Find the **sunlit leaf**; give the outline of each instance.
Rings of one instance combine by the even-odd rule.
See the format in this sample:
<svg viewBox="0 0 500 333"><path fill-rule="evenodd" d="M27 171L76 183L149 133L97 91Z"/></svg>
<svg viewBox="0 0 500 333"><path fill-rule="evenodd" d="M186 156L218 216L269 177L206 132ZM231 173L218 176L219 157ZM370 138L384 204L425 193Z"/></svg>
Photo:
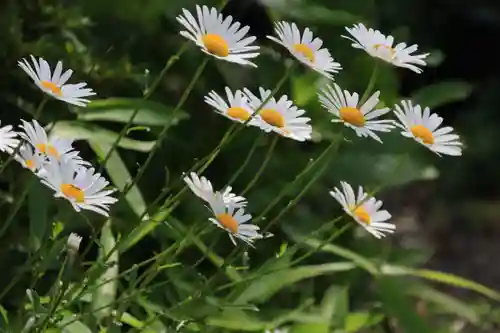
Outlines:
<svg viewBox="0 0 500 333"><path fill-rule="evenodd" d="M116 296L118 282L117 277L119 270L118 262L119 258L118 251L114 251L105 263L108 266L97 280L95 284L100 285L92 294L92 308L94 316L99 319L109 316L114 308L114 303ZM111 220L108 220L102 227L100 240L101 246L99 253L99 260L104 260L117 243L111 229Z"/></svg>
<svg viewBox="0 0 500 333"><path fill-rule="evenodd" d="M117 151L111 152L111 154L106 163L105 167L114 185L122 192L128 185L132 178L125 164ZM137 216L141 216L146 211L146 203L137 185L134 185L128 192L126 196L126 200L132 210ZM110 143L102 142L91 140L89 143L92 148L98 156L100 160L103 160L108 153L112 146Z"/></svg>
<svg viewBox="0 0 500 333"><path fill-rule="evenodd" d="M282 289L292 285L295 283L304 279L311 278L316 276L348 271L356 267L354 264L350 263L340 262L341 263L336 263L296 267L298 268L285 269L272 273L267 274L260 277L253 281L237 299L236 302L240 303L249 302L262 302L264 301Z"/></svg>
<svg viewBox="0 0 500 333"><path fill-rule="evenodd" d="M134 118L132 124L138 125L155 126L164 126L168 124L173 126L182 120L188 118L188 114L183 111L177 110L174 115L173 108L153 101L146 101L142 99L126 98L110 98L108 99L94 100L85 108L80 108L78 112L78 119L88 121L108 121L124 123L128 123L135 110L139 110Z"/></svg>
<svg viewBox="0 0 500 333"><path fill-rule="evenodd" d="M113 144L118 137L118 133L105 129L95 124L78 121L61 121L54 124L52 134L62 138L68 138L76 140L91 140L103 143ZM151 150L155 143L154 141L139 141L124 137L119 142L118 147L143 152L147 152Z"/></svg>

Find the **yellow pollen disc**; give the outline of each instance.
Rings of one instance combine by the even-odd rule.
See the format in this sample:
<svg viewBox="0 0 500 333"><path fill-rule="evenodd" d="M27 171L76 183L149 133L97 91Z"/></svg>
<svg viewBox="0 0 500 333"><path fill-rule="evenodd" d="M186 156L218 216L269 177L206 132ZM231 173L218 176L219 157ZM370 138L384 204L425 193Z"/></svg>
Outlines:
<svg viewBox="0 0 500 333"><path fill-rule="evenodd" d="M234 219L232 215L225 213L217 215L217 219L222 226L229 230L233 233L237 233L238 231L238 222Z"/></svg>
<svg viewBox="0 0 500 333"><path fill-rule="evenodd" d="M40 83L44 88L49 90L54 94L60 96L62 96L62 89L52 82L48 81L41 81L41 83Z"/></svg>
<svg viewBox="0 0 500 333"><path fill-rule="evenodd" d="M370 216L364 207L361 206L353 210L353 214L360 220L364 223L368 225L372 224L371 223L371 218Z"/></svg>
<svg viewBox="0 0 500 333"><path fill-rule="evenodd" d="M295 50L295 51L299 53L305 57L312 63L314 63L315 59L315 55L312 49L306 44L294 44L293 47Z"/></svg>
<svg viewBox="0 0 500 333"><path fill-rule="evenodd" d="M352 107L341 107L339 111L340 116L343 121L355 126L360 127L364 126L365 122L365 120L364 116L360 110L356 108Z"/></svg>
<svg viewBox="0 0 500 333"><path fill-rule="evenodd" d="M36 144L36 149L37 147L40 152L45 154L47 152L47 148L45 144Z"/></svg>
<svg viewBox="0 0 500 333"><path fill-rule="evenodd" d="M25 164L27 168L32 169L36 168L35 167L34 161L32 160L25 160Z"/></svg>
<svg viewBox="0 0 500 333"><path fill-rule="evenodd" d="M67 197L73 199L78 203L81 203L85 202L84 196L84 192L78 187L74 185L70 184L62 184L61 187L61 192Z"/></svg>
<svg viewBox="0 0 500 333"><path fill-rule="evenodd" d="M395 49L384 44L375 44L374 47L374 49L378 51L379 49L383 49L389 51L390 55L394 57L396 52Z"/></svg>
<svg viewBox="0 0 500 333"><path fill-rule="evenodd" d="M270 125L280 128L283 128L285 125L285 119L281 113L274 109L263 109L259 114L264 121Z"/></svg>
<svg viewBox="0 0 500 333"><path fill-rule="evenodd" d="M227 57L229 53L229 48L227 42L220 35L216 34L207 34L202 37L202 41L208 52L221 57Z"/></svg>
<svg viewBox="0 0 500 333"><path fill-rule="evenodd" d="M434 142L434 137L431 131L422 125L416 125L411 127L411 131L413 135L417 138L419 138L426 144L433 144Z"/></svg>
<svg viewBox="0 0 500 333"><path fill-rule="evenodd" d="M251 116L251 115L248 111L241 107L232 107L227 110L227 115L231 117L232 118L238 119L242 121L244 121L248 120Z"/></svg>

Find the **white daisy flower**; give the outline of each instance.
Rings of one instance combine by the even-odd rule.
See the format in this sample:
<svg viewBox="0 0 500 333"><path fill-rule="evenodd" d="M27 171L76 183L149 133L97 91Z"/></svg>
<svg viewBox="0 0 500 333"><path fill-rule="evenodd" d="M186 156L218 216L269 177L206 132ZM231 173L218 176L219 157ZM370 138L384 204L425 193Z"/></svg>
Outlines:
<svg viewBox="0 0 500 333"><path fill-rule="evenodd" d="M54 137L48 138L47 134L43 127L35 120L30 123L22 120L22 125L19 126L25 131L18 134L36 149L36 152L58 159L62 156L68 154L72 157L78 158L78 153L74 151L72 144L73 140Z"/></svg>
<svg viewBox="0 0 500 333"><path fill-rule="evenodd" d="M347 91L343 91L336 83L332 86L327 84L318 95L321 105L329 112L335 115L339 119L333 119L332 122L342 122L346 126L353 129L359 137L371 137L382 144L382 141L375 132L388 132L394 128L394 120L374 120L377 118L389 112L389 108L374 109L379 102L379 92L375 92L362 106L359 106L359 95L356 93L351 94Z"/></svg>
<svg viewBox="0 0 500 333"><path fill-rule="evenodd" d="M354 220L375 237L380 239L386 236L386 233L394 233L396 227L394 224L386 222L391 218L391 214L385 210L380 210L383 201L378 201L373 197L369 197L367 192L366 194L360 185L358 189L358 195L356 197L352 187L347 182L341 181L342 191L336 187L330 193L342 206L345 212L351 216Z"/></svg>
<svg viewBox="0 0 500 333"><path fill-rule="evenodd" d="M183 179L194 194L206 202L209 203L215 195L212 184L207 178L203 176L199 177L196 173L192 172L189 175L184 177ZM231 205L236 208L243 207L247 205L247 201L244 197L235 195L232 191L232 186L227 186L222 193L222 197L226 205Z"/></svg>
<svg viewBox="0 0 500 333"><path fill-rule="evenodd" d="M62 197L69 201L77 212L84 210L90 210L107 217L111 205L118 201L116 198L109 196L116 190L105 190L109 183L99 173L95 173L94 168L89 168L82 166L75 167L74 163L70 163L67 159L61 159L59 162L52 158L45 166L40 173L41 181L47 186L55 191L55 197Z"/></svg>
<svg viewBox="0 0 500 333"><path fill-rule="evenodd" d="M304 141L310 139L312 134L312 126L309 124L310 118L301 116L305 114L305 111L296 107L290 99L284 94L278 101L273 97L268 100L264 105L261 104L268 99L272 92L259 87L260 98L256 96L249 90L245 88L244 91L249 99L250 106L255 110L259 109L258 114L262 120L258 123L261 129L267 132L273 131L283 136L299 141Z"/></svg>
<svg viewBox="0 0 500 333"><path fill-rule="evenodd" d="M253 36L245 37L249 30L248 25L240 29L240 23L236 21L229 15L224 20L222 14L218 13L216 8L201 7L196 5L197 19L187 10L183 8L183 15L178 15L177 20L188 30L179 32L182 36L193 41L206 53L219 59L243 65L257 66L248 60L256 57L260 54L254 51L258 50L260 46L250 46L257 38Z"/></svg>
<svg viewBox="0 0 500 333"><path fill-rule="evenodd" d="M426 62L424 60L430 53L416 55L412 53L417 52L418 46L414 45L407 47L407 43L399 43L393 46L394 42L393 36L385 36L379 30L367 29L364 25L360 23L351 28L345 28L352 36L341 36L354 42L352 46L359 49L364 49L370 56L379 58L395 66L400 67L407 68L417 73L421 73L422 69L416 66L426 66Z"/></svg>
<svg viewBox="0 0 500 333"><path fill-rule="evenodd" d="M244 208L239 208L225 202L222 193L216 192L213 197L208 201L215 218L208 219L217 226L227 231L232 242L236 245L235 237L236 238L240 239L251 246L253 246L254 240L264 238L258 231L261 229L258 226L248 223L252 218L250 214L245 214Z"/></svg>
<svg viewBox="0 0 500 333"><path fill-rule="evenodd" d="M47 61L40 57L37 62L35 57L30 54L32 65L25 59L18 61L18 65L29 75L34 82L41 90L55 98L77 106L84 107L90 102L85 97L96 95L91 88L86 88L87 83L83 82L75 84L66 84L73 72L72 70L67 70L62 74L62 62L59 60L54 71L53 74Z"/></svg>
<svg viewBox="0 0 500 333"><path fill-rule="evenodd" d="M11 125L7 125L3 127L0 127L0 151L4 152L11 153L18 147L19 141L17 138L17 133L12 130L13 128ZM0 124L1 126L1 122L0 120Z"/></svg>
<svg viewBox="0 0 500 333"><path fill-rule="evenodd" d="M234 121L243 123L251 119L248 123L257 127L261 117L256 116L251 118L255 111L248 105L247 95L246 97L241 90L235 90L234 95L228 86L225 90L228 102L222 97L214 91L209 92L208 96L205 96L205 102L215 108L216 112Z"/></svg>
<svg viewBox="0 0 500 333"><path fill-rule="evenodd" d="M18 154L14 155L14 159L22 165L23 167L28 169L35 173L41 169L45 163L45 157L40 154L35 152L33 147L28 144L24 144L20 149Z"/></svg>
<svg viewBox="0 0 500 333"><path fill-rule="evenodd" d="M402 101L402 108L398 105L395 106L394 112L400 122L395 124L403 130L401 134L406 137L412 138L437 154L444 154L454 156L460 156L462 153L462 145L457 134L452 134L453 128L448 126L439 128L444 119L433 112L433 115L428 107L424 108L423 113L420 105L413 106L412 101Z"/></svg>
<svg viewBox="0 0 500 333"><path fill-rule="evenodd" d="M323 41L317 37L313 38L312 31L307 27L302 35L295 23L282 22L275 23L275 31L279 38L268 36L266 37L287 48L293 56L307 66L328 78L333 79L332 74L336 73L343 68L339 63L335 62L329 51L325 48L321 48Z"/></svg>

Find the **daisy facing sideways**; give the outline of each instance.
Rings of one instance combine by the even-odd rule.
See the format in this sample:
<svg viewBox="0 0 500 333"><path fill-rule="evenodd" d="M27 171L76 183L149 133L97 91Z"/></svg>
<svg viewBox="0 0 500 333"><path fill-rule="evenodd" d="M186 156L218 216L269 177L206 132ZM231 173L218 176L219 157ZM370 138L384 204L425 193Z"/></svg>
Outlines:
<svg viewBox="0 0 500 333"><path fill-rule="evenodd" d="M33 147L29 144L25 144L21 146L19 151L14 157L15 160L20 163L23 167L28 169L35 173L36 173L42 168L46 161L45 156L42 155L36 152Z"/></svg>
<svg viewBox="0 0 500 333"><path fill-rule="evenodd" d="M332 75L342 69L341 65L339 63L335 62L327 48L321 48L323 43L321 39L313 37L312 31L308 28L306 28L302 35L295 23L291 23L282 21L275 23L275 32L278 36L278 38L271 36L266 36L271 40L287 48L294 57L310 68L330 79L332 79Z"/></svg>
<svg viewBox="0 0 500 333"><path fill-rule="evenodd" d="M92 89L86 88L87 83L83 82L75 84L66 84L73 72L72 70L67 70L62 74L62 62L59 60L53 73L52 73L48 62L41 57L37 60L34 56L30 55L32 63L31 65L25 58L18 62L18 66L26 72L37 86L44 92L57 99L77 106L84 107L89 103L89 100L84 98L95 95Z"/></svg>
<svg viewBox="0 0 500 333"><path fill-rule="evenodd" d="M205 96L205 102L214 108L216 112L234 121L245 123L247 120L250 125L257 126L261 118L257 115L252 118L254 111L248 104L247 96L243 94L242 90L237 90L233 93L229 87L225 87L225 91L227 96L227 101L214 91L209 92L207 96Z"/></svg>
<svg viewBox="0 0 500 333"><path fill-rule="evenodd" d="M207 178L203 176L199 177L196 173L192 172L189 175L184 177L183 179L194 194L206 202L210 204L210 200L214 197L215 193L213 187L211 183ZM243 197L235 194L231 192L232 188L231 186L227 186L221 194L222 198L226 205L231 205L236 208L243 207L247 205L247 200Z"/></svg>
<svg viewBox="0 0 500 333"><path fill-rule="evenodd" d="M357 197L351 185L346 182L341 181L342 191L336 187L330 193L342 206L345 212L349 215L361 226L375 237L380 239L386 236L386 233L394 233L396 227L394 224L386 222L391 218L391 214L385 210L380 210L383 201L378 201L373 197L369 197L368 193L364 192L362 186L359 187Z"/></svg>
<svg viewBox="0 0 500 333"><path fill-rule="evenodd" d="M258 97L249 90L245 88L244 93L248 96L250 105L258 114L262 120L259 123L260 128L267 132L273 131L285 137L300 141L310 140L312 133L312 126L309 124L310 118L304 117L305 111L296 107L290 99L284 94L278 101L273 97L269 98L271 91L259 87L260 97Z"/></svg>
<svg viewBox="0 0 500 333"><path fill-rule="evenodd" d="M78 212L82 210L90 210L107 217L111 205L118 201L116 198L109 196L116 190L105 190L109 183L99 173L95 173L95 169L76 165L69 160L65 158L58 161L52 158L40 172L39 176L44 184L56 192L53 196L63 198L69 201L75 210Z"/></svg>
<svg viewBox="0 0 500 333"><path fill-rule="evenodd" d="M235 238L237 238L243 241L253 247L253 242L258 239L262 239L263 237L258 231L261 229L257 226L250 223L252 217L250 214L246 214L243 207L238 208L231 204L228 205L224 200L222 193L216 192L209 201L210 207L215 217L208 219L218 227L227 231L230 238L234 245L237 245Z"/></svg>
<svg viewBox="0 0 500 333"><path fill-rule="evenodd" d="M12 153L18 145L19 144L19 140L17 138L17 133L12 130L14 128L10 125L7 125L3 127L0 127L0 151L10 153ZM1 121L0 124L1 126Z"/></svg>
<svg viewBox="0 0 500 333"><path fill-rule="evenodd" d="M413 106L412 101L401 101L402 107L396 104L394 112L399 121L396 125L403 130L401 134L406 137L412 138L438 155L443 154L454 156L460 156L462 153L462 144L457 134L452 134L453 128L449 126L439 128L442 124L443 118L434 113L431 114L430 108L426 107L422 110L420 105Z"/></svg>
<svg viewBox="0 0 500 333"><path fill-rule="evenodd" d="M52 157L58 159L62 156L69 154L76 157L78 154L72 146L72 140L53 137L49 139L45 130L35 119L30 122L22 120L22 125L19 126L24 130L20 134L21 137L32 145L37 150L35 151L48 157Z"/></svg>
<svg viewBox="0 0 500 333"><path fill-rule="evenodd" d="M379 102L379 92L375 92L363 105L359 105L359 96L356 92L352 94L345 90L343 92L337 84L333 84L333 86L329 85L322 89L318 95L321 105L329 112L337 117L331 122L341 122L346 126L353 129L359 137L370 137L381 143L383 142L375 132L390 132L394 127L394 120L377 120L375 119L389 112L389 108L376 109L376 106Z"/></svg>
<svg viewBox="0 0 500 333"><path fill-rule="evenodd" d="M417 73L421 73L422 69L417 66L426 66L424 59L428 57L430 53L422 54L414 54L418 49L418 45L407 46L407 43L399 43L395 45L393 36L385 36L380 31L365 27L362 23L360 23L351 28L346 28L347 32L352 36L341 36L353 42L352 47L365 50L370 56L381 59L395 66L409 69Z"/></svg>
<svg viewBox="0 0 500 333"><path fill-rule="evenodd" d="M257 67L255 64L248 60L256 57L260 54L254 51L259 50L259 46L250 45L257 39L253 36L246 36L250 28L247 26L241 27L240 23L233 20L232 16L228 16L224 19L223 15L218 12L216 8L201 7L196 5L197 19L187 10L183 8L183 14L177 17L177 21L184 26L187 30L179 32L182 36L192 41L202 49L205 53L220 59L235 63Z"/></svg>

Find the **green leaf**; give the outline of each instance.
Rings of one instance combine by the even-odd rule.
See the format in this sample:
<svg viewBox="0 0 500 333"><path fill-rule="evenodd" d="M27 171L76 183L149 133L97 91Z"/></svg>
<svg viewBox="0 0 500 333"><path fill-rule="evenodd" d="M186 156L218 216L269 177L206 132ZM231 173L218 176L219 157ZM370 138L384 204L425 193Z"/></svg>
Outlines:
<svg viewBox="0 0 500 333"><path fill-rule="evenodd" d="M293 333L329 333L329 327L328 323L309 323L305 324L298 324L293 327L290 332Z"/></svg>
<svg viewBox="0 0 500 333"><path fill-rule="evenodd" d="M367 312L354 312L348 314L346 318L345 323L344 331L347 333L355 333L364 330L368 329L368 328L378 324L385 317L380 314L375 314Z"/></svg>
<svg viewBox="0 0 500 333"><path fill-rule="evenodd" d="M319 240L310 238L308 239L303 236L299 236L297 233L293 232L289 229L287 233L289 234L291 238L298 243L308 246L312 249L316 249L321 246L321 251L331 253L343 258L351 261L359 267L365 270L374 275L377 274L377 268L369 259L362 256L357 253L334 244L323 244L323 242Z"/></svg>
<svg viewBox="0 0 500 333"><path fill-rule="evenodd" d="M105 167L114 185L122 192L132 178L125 164L116 150L111 153ZM125 199L134 213L139 217L146 211L146 203L137 185L134 185L127 194ZM88 142L100 160L103 160L110 150L112 146L112 144L104 142L99 142L92 140Z"/></svg>
<svg viewBox="0 0 500 333"><path fill-rule="evenodd" d="M114 303L116 296L118 279L119 267L118 265L119 257L118 251L114 251L109 257L105 264L107 267L101 275L96 281L96 285L101 285L93 292L92 299L92 309L96 318L101 319L110 315L113 309ZM116 240L111 229L111 220L108 220L102 227L100 240L101 246L99 253L99 260L101 261L105 259L116 244Z"/></svg>
<svg viewBox="0 0 500 333"><path fill-rule="evenodd" d="M236 300L235 303L256 302L263 302L282 289L292 285L301 280L314 277L316 276L339 272L343 272L351 270L356 267L351 263L342 262L336 263L306 266L302 266L297 268L285 269L272 273L264 275L253 281L242 293Z"/></svg>
<svg viewBox="0 0 500 333"><path fill-rule="evenodd" d="M67 138L77 140L98 141L96 142L113 144L118 137L118 133L108 130L94 124L77 121L61 121L56 123L53 126L52 133L57 136L63 138ZM119 147L142 152L147 152L151 150L155 143L154 141L137 141L123 136L118 144ZM49 125L50 128L53 125Z"/></svg>
<svg viewBox="0 0 500 333"><path fill-rule="evenodd" d="M174 127L180 121L188 118L190 116L183 111L178 110L174 115L173 108L164 105L153 101L146 101L142 99L126 98L110 98L108 99L93 100L86 108L80 108L78 112L78 119L86 121L107 121L124 123L128 123L135 110L139 110L136 115L132 123L136 125L157 126L164 126L169 124Z"/></svg>
<svg viewBox="0 0 500 333"><path fill-rule="evenodd" d="M376 281L376 283L378 294L383 303L383 307L389 316L397 319L397 323L405 333L423 333L434 332L421 317L416 313L414 305L411 300L404 292L406 286L400 279L392 277L386 277L380 276Z"/></svg>
<svg viewBox="0 0 500 333"><path fill-rule="evenodd" d="M390 265L384 265L381 270L383 274L388 275L399 276L410 275L457 287L472 290L497 301L500 301L500 294L497 292L483 285L452 274L425 269L414 269L400 266Z"/></svg>
<svg viewBox="0 0 500 333"><path fill-rule="evenodd" d="M58 324L59 327L63 327L61 331L61 333L92 333L92 332L85 324L80 321L74 321L74 315L69 313L70 312L66 312L63 318ZM68 324L66 324L70 322L72 323Z"/></svg>
<svg viewBox="0 0 500 333"><path fill-rule="evenodd" d="M466 82L458 81L446 81L427 86L417 91L411 96L411 100L416 104L419 104L423 107L435 108L445 104L464 100L469 96L472 90L472 86Z"/></svg>
<svg viewBox="0 0 500 333"><path fill-rule="evenodd" d="M422 284L418 284L411 288L407 291L412 295L426 301L439 305L442 309L448 313L451 313L467 319L470 323L474 324L478 324L480 315L476 312L474 308L467 304L456 298L446 294L438 291L432 288Z"/></svg>
<svg viewBox="0 0 500 333"><path fill-rule="evenodd" d="M1 313L0 320L0 328L6 331L9 326L8 312L6 311L4 307L0 305L0 315Z"/></svg>
<svg viewBox="0 0 500 333"><path fill-rule="evenodd" d="M33 182L29 189L28 196L28 209L30 221L30 241L33 251L35 251L39 249L42 243L47 230L48 219L47 216L47 209L50 203L49 195L45 186L38 182Z"/></svg>
<svg viewBox="0 0 500 333"><path fill-rule="evenodd" d="M340 327L344 326L344 322L346 317L349 312L349 292L348 287L342 287L335 285L333 285L326 291L323 297L321 306L322 310L322 315L329 320L327 321L332 323L334 327Z"/></svg>

